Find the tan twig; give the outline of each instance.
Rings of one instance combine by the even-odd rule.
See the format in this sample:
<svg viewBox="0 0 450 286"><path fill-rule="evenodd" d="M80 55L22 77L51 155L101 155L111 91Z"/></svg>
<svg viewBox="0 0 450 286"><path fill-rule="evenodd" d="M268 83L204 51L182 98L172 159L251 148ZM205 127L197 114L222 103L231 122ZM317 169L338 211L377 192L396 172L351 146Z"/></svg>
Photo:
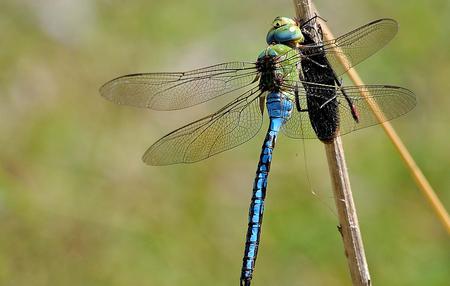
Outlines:
<svg viewBox="0 0 450 286"><path fill-rule="evenodd" d="M371 285L370 275L366 259L356 211L352 195L346 163L344 156L341 138L338 136L329 144L324 144L326 152L331 179L333 187L335 201L338 212L339 221L340 223L339 230L343 239L345 252L353 284L356 286L367 286Z"/></svg>
<svg viewBox="0 0 450 286"><path fill-rule="evenodd" d="M367 92L362 91L361 94L367 101L373 113L380 122L382 127L400 154L401 157L409 170L417 185L430 204L435 213L449 234L450 234L450 216L436 194L421 170L417 165L410 153L390 123L386 121L384 115L375 101L370 98ZM351 68L347 73L349 77L355 85L364 85L364 83L355 69ZM324 22L321 26L325 40L329 40L334 39L334 37L330 30ZM343 53L336 52L341 63L345 66L348 61ZM318 13L313 3L310 8L315 12Z"/></svg>
<svg viewBox="0 0 450 286"><path fill-rule="evenodd" d="M343 239L345 252L350 271L352 281L354 286L367 286L371 285L370 276L366 259L357 217L351 190L349 178L345 161L341 138L338 135L332 142L324 144L326 152L335 200L338 212L339 222L340 223L339 230ZM297 18L302 22L308 20L313 16L309 0L293 0L295 6ZM317 42L322 39L313 39Z"/></svg>

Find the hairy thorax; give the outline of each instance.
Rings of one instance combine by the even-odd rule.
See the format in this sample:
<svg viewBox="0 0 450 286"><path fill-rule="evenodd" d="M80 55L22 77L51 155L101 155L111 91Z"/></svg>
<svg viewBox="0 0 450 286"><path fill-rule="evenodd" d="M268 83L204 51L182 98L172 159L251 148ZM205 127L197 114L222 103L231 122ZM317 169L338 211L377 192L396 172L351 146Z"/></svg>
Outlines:
<svg viewBox="0 0 450 286"><path fill-rule="evenodd" d="M260 73L260 77L259 86L262 91L285 91L294 81L298 80L298 72L296 62L296 58L297 52L288 46L281 44L277 44L275 45L270 45L264 50L260 54L257 60L257 68Z"/></svg>

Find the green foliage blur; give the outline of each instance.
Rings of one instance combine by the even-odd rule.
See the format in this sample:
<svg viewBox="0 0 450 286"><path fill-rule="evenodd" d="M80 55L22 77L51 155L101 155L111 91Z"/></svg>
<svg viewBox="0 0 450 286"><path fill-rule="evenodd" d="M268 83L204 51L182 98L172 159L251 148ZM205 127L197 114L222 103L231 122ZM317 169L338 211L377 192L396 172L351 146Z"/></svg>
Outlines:
<svg viewBox="0 0 450 286"><path fill-rule="evenodd" d="M164 167L148 167L139 159L148 146L167 132L215 110L231 98L226 98L182 111L160 112L115 105L99 97L98 88L108 80L127 73L184 70L232 60L253 61L265 45L265 35L274 16L294 16L292 0L228 1L194 0L185 1L45 0L1 0L0 8L0 286L89 285L150 285L161 286L238 285L252 184L263 135L240 147L195 164ZM316 5L337 36L377 18L390 17L400 22L400 33L386 48L357 67L366 83L383 83L404 86L414 90L418 98L418 108L393 124L446 206L450 208L450 153L449 149L450 91L450 2L445 0L379 1L317 1ZM448 236L411 178L395 149L379 127L372 127L344 137L345 150L369 264L374 285L450 285L450 248ZM262 242L253 285L351 285L340 236L336 229L337 221L322 144L314 140L293 140L280 136L269 180Z"/></svg>

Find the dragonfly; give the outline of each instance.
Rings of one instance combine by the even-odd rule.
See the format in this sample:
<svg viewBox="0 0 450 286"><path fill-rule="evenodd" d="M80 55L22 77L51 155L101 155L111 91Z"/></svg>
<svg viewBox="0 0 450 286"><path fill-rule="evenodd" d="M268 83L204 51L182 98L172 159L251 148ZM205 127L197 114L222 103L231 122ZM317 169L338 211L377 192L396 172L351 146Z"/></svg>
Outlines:
<svg viewBox="0 0 450 286"><path fill-rule="evenodd" d="M158 140L146 150L142 158L145 163L154 166L196 162L233 148L246 142L255 136L261 128L265 110L269 118L269 124L262 147L253 186L240 282L240 286L250 286L258 253L268 179L275 143L280 132L292 138L318 138L324 142L328 142L337 136L380 123L370 110L368 100L375 102L384 115L383 120L394 119L410 111L416 104L415 95L409 90L401 87L386 85L343 86L338 77L373 54L387 44L396 35L398 24L392 19L376 20L330 41L314 43L305 26L288 17L276 17L266 37L267 46L254 62L233 61L184 72L141 73L122 76L105 83L100 89L101 96L115 103L158 110L177 110L203 103L218 97L231 97L231 101L217 111L173 131ZM338 58L343 55L347 60L342 66Z"/></svg>

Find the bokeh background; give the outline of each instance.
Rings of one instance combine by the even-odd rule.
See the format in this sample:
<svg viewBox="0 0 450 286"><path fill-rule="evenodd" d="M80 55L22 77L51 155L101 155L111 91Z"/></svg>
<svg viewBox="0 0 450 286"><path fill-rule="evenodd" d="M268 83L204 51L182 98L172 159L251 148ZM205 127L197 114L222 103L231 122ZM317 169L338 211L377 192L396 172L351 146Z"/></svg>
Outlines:
<svg viewBox="0 0 450 286"><path fill-rule="evenodd" d="M181 1L1 0L0 8L0 284L5 286L78 285L159 285L238 285L249 200L263 133L245 145L196 164L161 167L148 167L139 159L146 148L159 137L179 126L215 110L231 98L218 99L202 106L174 112L158 112L115 105L98 96L101 83L120 75L137 72L185 70L231 60L254 60L265 44L265 36L274 17L279 15L294 16L292 0L228 1L195 0ZM366 83L384 83L408 87L417 93L418 105L414 111L393 123L446 206L450 208L450 153L449 149L450 91L450 2L445 0L381 1L317 1L316 5L337 36L377 18L392 17L400 22L400 34L384 49L357 67ZM366 251L374 285L450 285L450 247L448 236L415 185L392 145L378 126L347 135L343 138ZM323 147L319 141L292 140L281 136L278 142L269 184L262 243L254 280L254 285L351 285L341 240L336 229L337 222Z"/></svg>

